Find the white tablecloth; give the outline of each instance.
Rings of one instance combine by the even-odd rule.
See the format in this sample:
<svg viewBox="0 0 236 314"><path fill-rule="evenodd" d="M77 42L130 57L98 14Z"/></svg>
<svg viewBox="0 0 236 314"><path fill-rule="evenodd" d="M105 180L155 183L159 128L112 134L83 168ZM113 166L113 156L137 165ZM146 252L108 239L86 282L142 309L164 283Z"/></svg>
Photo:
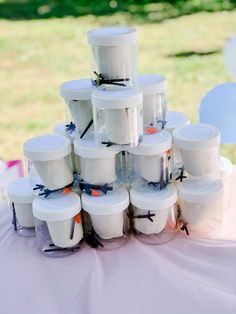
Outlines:
<svg viewBox="0 0 236 314"><path fill-rule="evenodd" d="M165 245L157 246L144 245L133 238L124 246L117 250L104 252L89 248L85 248L79 252L64 258L53 259L41 255L35 245L35 239L18 237L14 232L11 223L11 216L6 204L0 207L0 314L7 314L157 314L219 314L236 314L236 189L232 196L231 208L225 213L223 226L217 240L194 240L180 234L173 240ZM236 166L234 172L234 186L236 183Z"/></svg>

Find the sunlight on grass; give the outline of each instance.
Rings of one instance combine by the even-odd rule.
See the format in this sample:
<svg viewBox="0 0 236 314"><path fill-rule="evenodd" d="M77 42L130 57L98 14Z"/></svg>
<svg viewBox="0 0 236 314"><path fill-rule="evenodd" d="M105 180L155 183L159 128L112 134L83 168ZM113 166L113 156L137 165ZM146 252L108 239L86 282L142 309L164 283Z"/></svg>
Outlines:
<svg viewBox="0 0 236 314"><path fill-rule="evenodd" d="M0 119L0 157L4 159L22 157L22 144L29 137L51 131L54 125L63 120L65 109L59 95L59 85L66 80L89 77L92 70L90 63L90 51L86 41L86 34L89 29L103 25L116 25L132 24L127 13L117 13L111 16L97 18L91 15L78 18L72 18L24 21L0 21L0 59L1 64L0 79L1 83L0 94L1 99L0 108L1 112ZM139 32L139 70L143 73L161 73L167 76L169 83L169 109L174 110L185 111L189 116L192 122L198 122L198 107L201 99L208 90L217 84L231 80L223 61L222 50L227 39L236 32L236 11L231 12L199 13L165 21L159 24L153 23L140 24L136 25ZM224 147L224 153L232 158L236 163L236 150L234 146ZM152 8L157 13L160 8L156 6Z"/></svg>

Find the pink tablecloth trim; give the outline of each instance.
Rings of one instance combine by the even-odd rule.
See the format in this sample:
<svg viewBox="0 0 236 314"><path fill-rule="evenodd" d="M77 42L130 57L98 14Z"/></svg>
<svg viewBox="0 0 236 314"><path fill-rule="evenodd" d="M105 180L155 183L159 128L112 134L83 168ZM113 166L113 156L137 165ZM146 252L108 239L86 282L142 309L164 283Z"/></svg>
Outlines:
<svg viewBox="0 0 236 314"><path fill-rule="evenodd" d="M11 160L6 162L7 164L8 169L14 167L14 166L17 167L19 176L20 177L24 176L23 164L21 160Z"/></svg>

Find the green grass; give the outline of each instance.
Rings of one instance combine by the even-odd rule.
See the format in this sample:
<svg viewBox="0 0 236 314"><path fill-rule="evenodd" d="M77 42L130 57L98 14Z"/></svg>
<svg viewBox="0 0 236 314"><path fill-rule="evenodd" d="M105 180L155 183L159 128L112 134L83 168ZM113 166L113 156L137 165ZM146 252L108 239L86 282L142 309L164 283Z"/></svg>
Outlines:
<svg viewBox="0 0 236 314"><path fill-rule="evenodd" d="M22 146L25 140L32 136L51 132L54 125L64 119L64 106L58 92L60 84L67 80L86 77L90 76L91 71L90 60L90 51L86 41L86 34L89 29L103 25L122 24L131 24L137 27L139 32L139 70L143 73L161 73L167 76L169 83L169 109L183 111L188 114L192 122L197 122L198 116L198 107L201 99L208 90L217 84L232 80L225 66L222 54L222 50L228 38L236 33L236 10L212 13L205 12L164 20L161 24L149 20L144 23L124 12L118 12L112 15L96 17L92 15L77 17L68 17L61 19L53 18L45 20L30 20L20 21L0 20L0 111L0 157L5 159L22 157ZM235 146L224 146L222 151L236 163L236 151Z"/></svg>

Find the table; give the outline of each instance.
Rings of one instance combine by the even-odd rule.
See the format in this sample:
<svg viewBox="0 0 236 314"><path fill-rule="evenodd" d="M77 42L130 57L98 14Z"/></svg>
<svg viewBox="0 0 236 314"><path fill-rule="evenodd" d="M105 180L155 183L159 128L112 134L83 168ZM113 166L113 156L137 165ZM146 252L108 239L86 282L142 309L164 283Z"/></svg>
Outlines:
<svg viewBox="0 0 236 314"><path fill-rule="evenodd" d="M10 212L5 204L0 207L0 314L134 314L231 314L236 314L236 194L234 190L231 202L231 207L225 213L222 228L217 238L213 240L195 240L188 238L183 234L179 234L175 239L164 245L158 246L150 246L142 244L132 237L126 245L115 251L103 252L88 248L64 258L53 259L41 255L35 246L35 238L19 238L13 231ZM234 166L234 183L231 188L236 184L236 166Z"/></svg>

